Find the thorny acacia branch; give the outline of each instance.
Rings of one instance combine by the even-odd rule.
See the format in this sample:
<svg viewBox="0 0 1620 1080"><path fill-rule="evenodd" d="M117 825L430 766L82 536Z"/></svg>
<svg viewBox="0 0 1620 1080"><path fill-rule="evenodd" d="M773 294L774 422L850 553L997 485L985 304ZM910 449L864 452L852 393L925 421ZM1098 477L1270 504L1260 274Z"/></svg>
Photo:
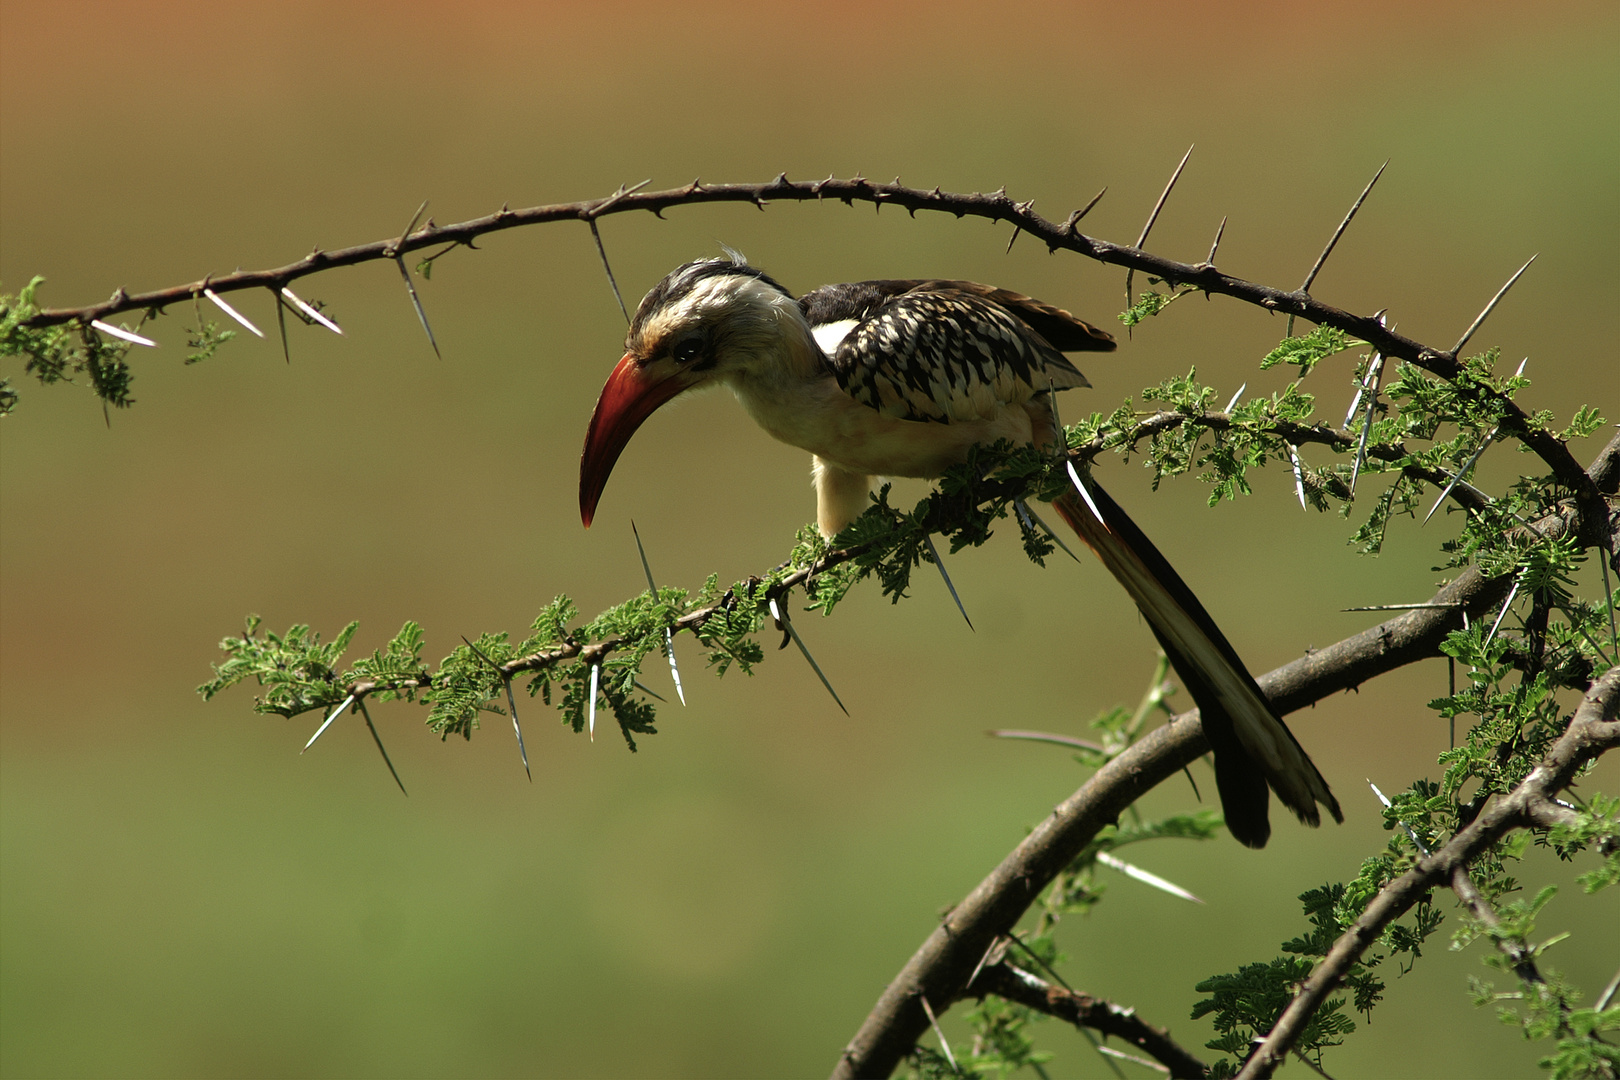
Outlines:
<svg viewBox="0 0 1620 1080"><path fill-rule="evenodd" d="M695 203L835 200L943 212L1009 223L1048 246L1151 275L1172 287L1225 296L1351 334L1372 346L1383 359L1400 359L1454 383L1463 370L1459 350L1502 295L1491 301L1454 348L1438 350L1387 329L1378 315L1361 316L1321 303L1302 288L1289 292L1224 274L1213 265L1215 247L1202 263L1180 262L1078 232L1079 211L1057 225L1001 192L957 194L854 179L793 182L782 175L765 184L702 185L652 192L621 188L604 199L509 210L442 228L432 221L401 236L333 251L317 250L297 262L269 270L245 271L136 295L121 289L101 304L39 311L18 325L31 328L96 321L124 311L156 309L200 295L266 287L278 296L291 282L327 270L386 258L402 263L405 253L448 244L437 254L503 229L554 221L594 222L606 214L644 210L659 215L670 207ZM1176 718L1110 761L1046 820L948 916L891 984L840 1060L835 1076L888 1075L928 1025L921 1001L950 1002L966 995L973 967L1061 869L1131 802L1208 750L1194 711ZM1548 798L1589 757L1616 743L1612 720L1591 720L1592 707L1612 711L1620 686L1620 668L1606 675L1551 755L1513 795L1492 807L1410 874L1386 887L1351 932L1341 939L1246 1067L1246 1075L1267 1075L1342 976L1385 926L1484 847L1512 829L1557 815ZM1283 714L1415 660L1437 655L1437 645L1465 614L1476 619L1499 604L1511 583L1470 569L1436 595L1433 608L1414 610L1278 669L1258 681ZM1575 507L1536 527L1577 534L1615 557L1615 528L1603 492L1613 492L1620 439L1609 445L1590 474L1579 467L1565 445L1504 394L1476 386L1472 392L1494 399L1502 434L1515 436L1541 457L1575 498ZM593 643L570 642L498 665L503 680L579 658L595 664L624 643L611 639ZM1218 431L1230 415L1161 413L1142 419L1136 438L1192 422ZM1313 442L1347 450L1352 440L1326 427L1280 426L1277 433L1295 444ZM360 679L347 689L355 702L380 690L426 688L432 680L425 674L388 683ZM862 553L850 547L776 582L779 591ZM719 604L687 613L671 627L696 631L735 596L728 594ZM1568 749L1576 730L1609 732ZM1185 1055L1183 1066L1203 1066L1172 1043L1164 1053Z"/></svg>
<svg viewBox="0 0 1620 1080"><path fill-rule="evenodd" d="M1352 927L1334 945L1238 1075L1240 1080L1269 1077L1302 1033L1305 1025L1355 961L1371 946L1385 928L1437 885L1446 885L1459 870L1465 871L1469 861L1510 831L1535 824L1538 814L1556 806L1554 796L1570 783L1583 766L1607 750L1620 746L1620 667L1612 668L1592 685L1565 733L1524 781L1513 792L1490 807L1440 849L1421 859L1413 869L1383 888Z"/></svg>
<svg viewBox="0 0 1620 1080"><path fill-rule="evenodd" d="M1108 825L1147 792L1209 751L1194 709L1169 720L1107 763L1035 828L982 882L950 911L891 982L841 1056L832 1074L835 1080L890 1075L928 1026L919 998L938 1003L961 999L975 968L997 938L1008 934L1046 886ZM1472 566L1432 596L1429 607L1415 609L1260 676L1256 681L1280 714L1287 714L1407 664L1435 656L1447 633L1497 607L1512 585L1507 577L1487 578ZM1620 435L1596 457L1588 477L1595 490L1612 494L1620 480ZM1290 1006L1293 1026L1268 1051L1281 1058L1336 982L1324 984L1309 1003ZM1534 523L1546 535L1581 530L1584 506ZM1490 840L1548 810L1543 799L1527 800ZM1378 938L1375 930L1352 943L1338 959L1340 974ZM1410 908L1427 889L1411 892L1403 906L1389 910L1380 928ZM1617 523L1605 503L1600 531L1612 536ZM1558 788L1544 781L1536 790L1549 796ZM1447 873L1463 860L1440 867ZM1620 673L1611 672L1614 682L1620 688Z"/></svg>
<svg viewBox="0 0 1620 1080"><path fill-rule="evenodd" d="M398 259L408 252L445 244L469 244L478 237L518 226L570 220L591 224L606 214L645 211L658 215L674 206L714 202L746 202L762 208L772 201L858 201L897 206L910 212L930 210L1009 223L1047 245L1049 251L1070 250L1097 261L1147 273L1171 285L1228 296L1263 308L1345 331L1372 345L1383 357L1405 360L1443 378L1454 379L1463 371L1459 354L1466 337L1450 350L1435 349L1386 328L1376 315L1357 315L1318 301L1303 290L1286 291L1222 273L1211 262L1185 263L1086 235L1076 229L1077 214L1058 225L1002 192L963 194L874 183L862 177L795 182L781 174L767 183L705 185L696 180L684 187L654 192L622 188L606 198L512 210L505 207L493 214L444 227L432 221L402 236L331 251L314 250L302 260L269 270L243 271L134 295L120 288L107 301L82 307L43 309L19 325L35 329L74 321L82 325L125 311L156 308L197 297L205 287L219 293L264 287L277 294L291 282L325 270L383 259ZM1522 439L1584 504L1589 518L1596 518L1602 499L1563 443L1537 425L1507 395L1498 395L1504 432Z"/></svg>

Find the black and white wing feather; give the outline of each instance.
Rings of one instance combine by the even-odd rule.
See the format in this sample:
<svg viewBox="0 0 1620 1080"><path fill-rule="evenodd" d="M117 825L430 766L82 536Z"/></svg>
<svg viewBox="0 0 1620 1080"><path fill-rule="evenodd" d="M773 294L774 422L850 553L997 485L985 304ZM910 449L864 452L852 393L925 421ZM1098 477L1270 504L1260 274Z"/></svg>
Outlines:
<svg viewBox="0 0 1620 1080"><path fill-rule="evenodd" d="M847 394L882 414L900 419L948 423L993 417L1003 406L1020 403L1049 390L1090 385L1079 371L1021 317L977 290L953 287L956 283L927 283L868 305L828 356L838 382ZM816 314L842 314L830 308ZM1111 341L1089 347L1112 347Z"/></svg>

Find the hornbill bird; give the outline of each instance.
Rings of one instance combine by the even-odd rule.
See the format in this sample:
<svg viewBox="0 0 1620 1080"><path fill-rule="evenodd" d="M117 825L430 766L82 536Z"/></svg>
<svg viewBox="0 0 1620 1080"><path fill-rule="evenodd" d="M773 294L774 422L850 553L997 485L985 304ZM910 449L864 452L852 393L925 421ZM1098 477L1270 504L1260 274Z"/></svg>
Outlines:
<svg viewBox="0 0 1620 1080"><path fill-rule="evenodd" d="M624 354L602 391L588 429L581 461L580 507L587 528L613 466L637 428L661 405L687 390L714 384L728 386L759 425L778 440L811 451L819 530L829 538L865 511L874 476L933 478L966 459L971 446L1004 440L1041 447L1059 439L1052 398L1054 391L1090 385L1063 353L1115 349L1113 337L1063 310L1010 291L952 280L882 280L824 286L796 299L771 277L734 254L680 265L645 295L631 323ZM1340 823L1343 815L1327 784L1196 597L1135 524L1099 486L1073 473L1074 484L1053 505L1131 595L1199 708L1214 756L1217 783L1228 828L1246 846L1261 848L1269 839L1268 785L1305 824L1319 825L1318 802Z"/></svg>

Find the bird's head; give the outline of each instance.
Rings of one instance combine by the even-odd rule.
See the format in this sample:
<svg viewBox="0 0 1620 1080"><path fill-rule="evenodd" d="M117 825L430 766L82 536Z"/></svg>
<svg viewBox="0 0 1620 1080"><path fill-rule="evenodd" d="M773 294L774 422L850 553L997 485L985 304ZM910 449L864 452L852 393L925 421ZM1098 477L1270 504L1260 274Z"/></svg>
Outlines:
<svg viewBox="0 0 1620 1080"><path fill-rule="evenodd" d="M639 426L664 403L687 391L751 375L763 367L791 363L793 343L809 337L801 312L789 293L767 275L734 256L686 263L669 274L642 299L626 337L625 354L608 378L591 419L582 452L579 493L582 522L588 527L613 466ZM791 333L795 326L805 328L801 334Z"/></svg>

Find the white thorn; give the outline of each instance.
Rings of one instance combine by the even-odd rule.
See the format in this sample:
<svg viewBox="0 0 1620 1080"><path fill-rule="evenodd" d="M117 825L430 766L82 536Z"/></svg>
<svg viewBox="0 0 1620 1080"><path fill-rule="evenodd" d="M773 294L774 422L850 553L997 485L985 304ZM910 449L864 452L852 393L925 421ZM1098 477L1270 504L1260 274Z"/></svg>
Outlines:
<svg viewBox="0 0 1620 1080"><path fill-rule="evenodd" d="M1418 837L1415 831L1402 820L1401 824L1416 848L1426 857L1431 853ZM1366 782L1385 808L1392 808L1392 803L1368 777Z"/></svg>
<svg viewBox="0 0 1620 1080"><path fill-rule="evenodd" d="M598 693L600 665L593 662L590 671L590 689L588 729L590 740L594 743L594 727L596 715L596 698Z"/></svg>
<svg viewBox="0 0 1620 1080"><path fill-rule="evenodd" d="M824 673L803 641L790 619L786 617L774 598L769 598L768 605L773 619L785 629L792 640L841 710L848 717L849 713Z"/></svg>
<svg viewBox="0 0 1620 1080"><path fill-rule="evenodd" d="M1520 581L1516 579L1510 592L1489 632L1482 643L1482 647L1491 641L1515 598L1520 586Z"/></svg>
<svg viewBox="0 0 1620 1080"><path fill-rule="evenodd" d="M1200 898L1186 890L1158 876L1105 852L1099 852L1097 856L1098 861L1134 879L1159 889L1179 898L1200 904L1205 903Z"/></svg>
<svg viewBox="0 0 1620 1080"><path fill-rule="evenodd" d="M1302 464L1297 449L1292 444L1288 444L1289 448L1297 497L1303 510L1309 510L1303 479Z"/></svg>
<svg viewBox="0 0 1620 1080"><path fill-rule="evenodd" d="M1425 517L1423 524L1427 524L1452 490L1459 484L1478 461L1485 451L1491 444L1499 429L1498 425L1492 428L1475 452L1441 492L1435 503Z"/></svg>
<svg viewBox="0 0 1620 1080"><path fill-rule="evenodd" d="M920 1001L939 1042L946 1058L950 1065L952 1072L960 1075L961 1071L956 1062L943 1032L939 1026L934 1012L927 999L926 995L920 995Z"/></svg>
<svg viewBox="0 0 1620 1080"><path fill-rule="evenodd" d="M673 647L672 629L665 627L666 651L672 671L672 677L679 700L685 706L684 692ZM639 532L632 519L632 529L650 591L656 603L657 591L643 545L639 537Z"/></svg>
<svg viewBox="0 0 1620 1080"><path fill-rule="evenodd" d="M329 715L300 752L301 754L308 750L314 743L328 728L337 717L348 708L355 699L355 695L351 694Z"/></svg>
<svg viewBox="0 0 1620 1080"><path fill-rule="evenodd" d="M1092 499L1090 494L1084 486L1071 460L1066 465L1071 481L1098 522L1107 526L1102 514Z"/></svg>
<svg viewBox="0 0 1620 1080"><path fill-rule="evenodd" d="M156 342L133 332L116 327L99 320L92 320L90 325L100 331L109 335L131 343L154 348L158 346Z"/></svg>
<svg viewBox="0 0 1620 1080"><path fill-rule="evenodd" d="M1224 412L1229 413L1235 407L1245 391L1247 387L1246 381L1238 389L1227 404Z"/></svg>
<svg viewBox="0 0 1620 1080"><path fill-rule="evenodd" d="M211 301L230 317L261 339L265 337L264 333L258 329L255 325L214 292L211 288L206 288L202 291Z"/></svg>
<svg viewBox="0 0 1620 1080"><path fill-rule="evenodd" d="M338 335L343 335L343 330L334 322L325 316L319 311L298 297L288 287L282 287L281 294L293 303L308 316Z"/></svg>
<svg viewBox="0 0 1620 1080"><path fill-rule="evenodd" d="M677 694L681 704L686 705L683 688L673 647L672 629L665 627L666 648L672 673L672 677Z"/></svg>

